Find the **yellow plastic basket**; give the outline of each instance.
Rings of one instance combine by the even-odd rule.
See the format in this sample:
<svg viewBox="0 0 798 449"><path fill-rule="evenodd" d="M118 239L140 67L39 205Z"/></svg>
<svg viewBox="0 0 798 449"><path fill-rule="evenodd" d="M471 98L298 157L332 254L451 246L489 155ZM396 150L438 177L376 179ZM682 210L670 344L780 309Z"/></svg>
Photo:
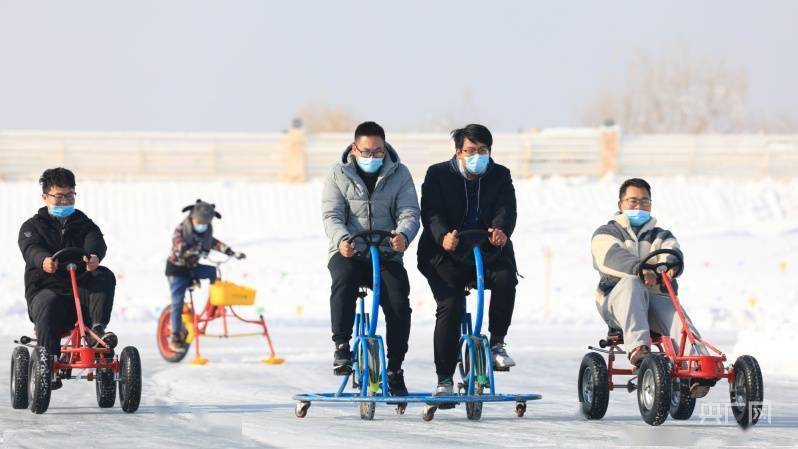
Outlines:
<svg viewBox="0 0 798 449"><path fill-rule="evenodd" d="M221 306L244 305L253 305L255 302L256 290L244 286L240 286L230 282L224 281L218 281L210 286L210 300L212 305Z"/></svg>

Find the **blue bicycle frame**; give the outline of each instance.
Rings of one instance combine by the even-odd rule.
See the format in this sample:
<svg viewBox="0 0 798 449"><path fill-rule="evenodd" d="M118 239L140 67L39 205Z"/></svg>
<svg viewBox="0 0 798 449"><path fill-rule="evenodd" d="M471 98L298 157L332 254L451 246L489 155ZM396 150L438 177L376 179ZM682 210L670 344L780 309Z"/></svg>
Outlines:
<svg viewBox="0 0 798 449"><path fill-rule="evenodd" d="M460 339L460 348L465 343L469 355L470 365L467 374L467 386L466 393L473 396L476 382L476 371L478 362L476 358L476 349L475 345L479 345L483 348L484 359L487 369L488 382L491 396L495 394L494 372L490 355L490 350L488 338L480 333L483 321L484 305L484 295L485 285L483 260L481 250L476 244L473 248L473 252L475 263L477 295L476 318L474 326L472 328L471 319L471 314L464 311L462 326L462 335Z"/></svg>
<svg viewBox="0 0 798 449"><path fill-rule="evenodd" d="M354 357L352 374L344 376L335 396L337 397L342 395L351 376L360 376L360 394L364 397L368 396L369 388L376 388L369 377L369 351L370 345L378 344L378 351L381 383L382 387L380 396L388 398L386 365L384 344L381 336L376 334L379 317L381 282L380 256L378 247L372 243L369 248L372 264L372 300L370 316L365 313L365 301L363 297L358 297L358 311L355 316L353 353Z"/></svg>
<svg viewBox="0 0 798 449"><path fill-rule="evenodd" d="M461 375L467 382L467 393L448 396L437 396L427 393L410 393L406 396L397 397L391 396L387 390L387 379L384 344L381 336L376 334L379 315L381 278L379 244L370 239L368 243L372 264L372 301L370 314L366 313L365 294L359 294L354 326L353 365L353 372L346 375L335 393L310 393L293 395L294 400L298 401L297 417L304 417L312 401L327 402L374 403L378 402L392 404L420 403L428 405L493 402L517 402L516 413L521 417L526 409L526 402L541 399L541 395L532 393L522 394L496 394L493 369L488 338L480 333L483 322L485 280L482 254L478 246L473 247L477 286L477 302L476 319L472 327L471 315L464 310L462 322L462 334L460 340L460 349L465 345L470 363L468 372L463 372L464 362L461 358ZM370 382L369 367L372 355L369 350L376 344L378 349L376 356L378 357L380 385ZM351 375L360 382L359 391L355 393L344 393ZM485 386L489 385L490 394L475 394L477 385ZM477 360L477 352L481 352L481 360ZM485 373L478 373L484 367Z"/></svg>

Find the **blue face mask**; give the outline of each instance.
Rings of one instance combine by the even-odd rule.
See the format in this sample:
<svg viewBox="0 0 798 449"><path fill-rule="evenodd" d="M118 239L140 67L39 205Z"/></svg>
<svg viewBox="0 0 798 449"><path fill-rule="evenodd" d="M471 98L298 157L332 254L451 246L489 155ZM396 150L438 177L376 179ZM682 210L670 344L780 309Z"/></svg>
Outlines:
<svg viewBox="0 0 798 449"><path fill-rule="evenodd" d="M365 157L357 157L357 163L361 170L367 173L372 174L378 172L382 166L383 162L383 158Z"/></svg>
<svg viewBox="0 0 798 449"><path fill-rule="evenodd" d="M193 227L194 231L201 234L207 231L208 227L208 224L193 224Z"/></svg>
<svg viewBox="0 0 798 449"><path fill-rule="evenodd" d="M489 159L489 155L478 155L469 156L465 158L465 166L467 170L471 173L476 175L480 175L484 173L488 165Z"/></svg>
<svg viewBox="0 0 798 449"><path fill-rule="evenodd" d="M74 213L75 209L74 205L54 205L52 206L48 206L49 213L54 217L59 218L66 218L70 216L70 215Z"/></svg>
<svg viewBox="0 0 798 449"><path fill-rule="evenodd" d="M650 212L643 210L635 209L637 210L623 210L624 215L628 218L632 226L641 226L650 220L651 217Z"/></svg>

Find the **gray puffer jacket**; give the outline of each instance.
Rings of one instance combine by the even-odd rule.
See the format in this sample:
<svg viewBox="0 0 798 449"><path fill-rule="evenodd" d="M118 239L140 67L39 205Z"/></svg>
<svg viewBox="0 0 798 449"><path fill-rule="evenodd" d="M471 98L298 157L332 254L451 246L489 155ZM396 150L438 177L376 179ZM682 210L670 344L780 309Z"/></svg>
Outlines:
<svg viewBox="0 0 798 449"><path fill-rule="evenodd" d="M415 238L420 226L420 210L413 180L408 168L400 162L396 151L386 142L386 155L373 191L370 196L365 183L357 172L355 159L351 152L351 144L343 153L341 159L331 170L325 182L322 197L322 216L326 234L329 240L329 259L335 254L341 241L348 236L364 230L395 230L401 233L407 238L408 244ZM388 258L401 262L402 254L394 254ZM363 252L366 248L359 240L356 249ZM386 250L391 251L387 239L383 246Z"/></svg>

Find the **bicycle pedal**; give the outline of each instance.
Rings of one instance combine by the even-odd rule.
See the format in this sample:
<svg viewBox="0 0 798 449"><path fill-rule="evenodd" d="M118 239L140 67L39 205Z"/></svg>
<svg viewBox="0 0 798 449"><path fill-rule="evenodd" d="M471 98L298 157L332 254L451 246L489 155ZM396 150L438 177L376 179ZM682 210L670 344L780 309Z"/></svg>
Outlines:
<svg viewBox="0 0 798 449"><path fill-rule="evenodd" d="M333 371L336 376L344 376L352 374L353 371L351 366L346 365L344 366L334 367Z"/></svg>

